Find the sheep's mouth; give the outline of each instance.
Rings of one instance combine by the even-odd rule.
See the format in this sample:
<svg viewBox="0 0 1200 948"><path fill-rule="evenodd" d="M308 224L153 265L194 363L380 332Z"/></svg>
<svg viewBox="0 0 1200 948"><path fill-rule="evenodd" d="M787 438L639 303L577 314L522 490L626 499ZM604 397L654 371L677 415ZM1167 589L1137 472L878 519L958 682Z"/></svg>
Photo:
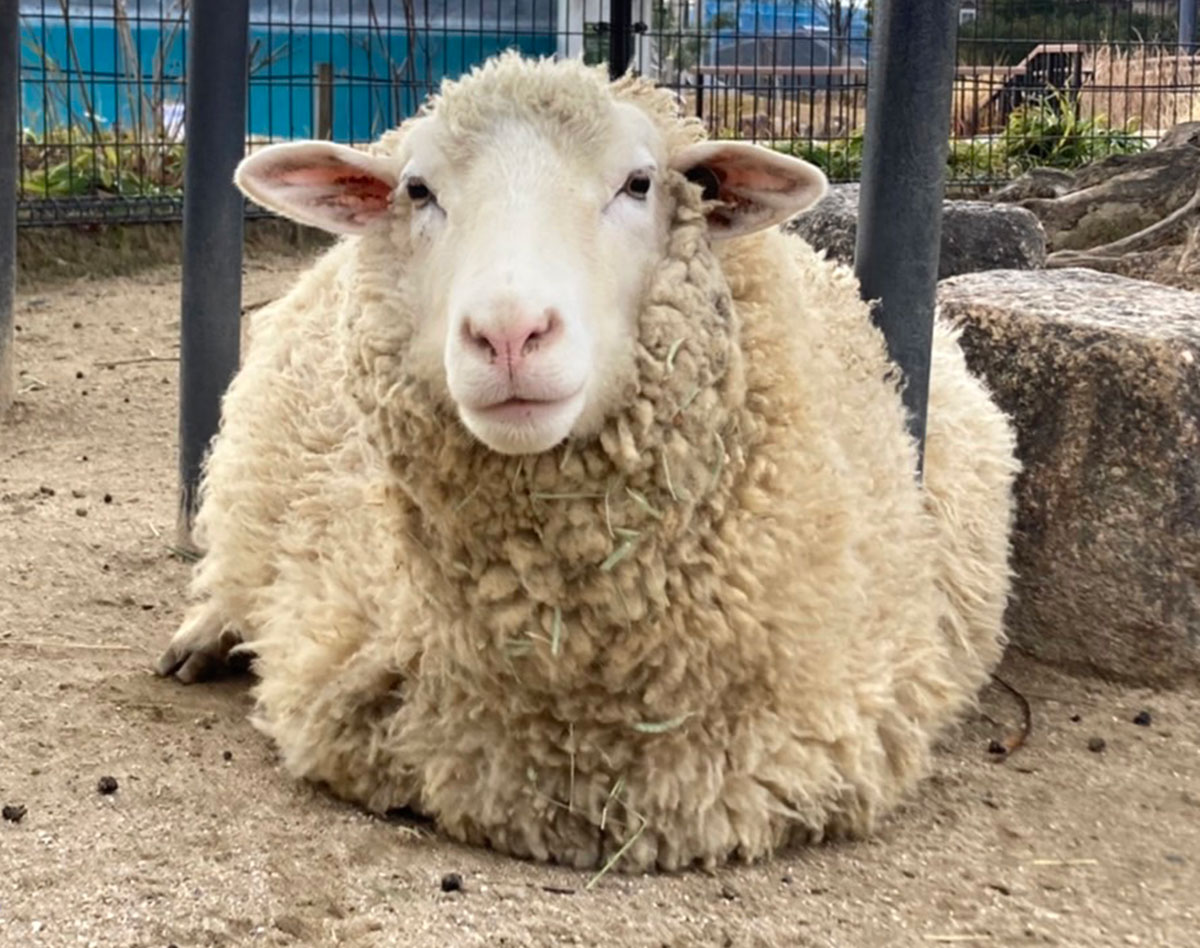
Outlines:
<svg viewBox="0 0 1200 948"><path fill-rule="evenodd" d="M460 404L460 417L469 431L479 440L494 451L505 454L537 454L549 449L570 435L584 407L585 392L582 386L577 392L562 398L537 399L511 397L485 405L471 407Z"/></svg>
<svg viewBox="0 0 1200 948"><path fill-rule="evenodd" d="M473 413L482 419L494 423L525 424L535 424L556 414L575 400L575 394L562 399L531 399L515 397L487 406L473 409Z"/></svg>

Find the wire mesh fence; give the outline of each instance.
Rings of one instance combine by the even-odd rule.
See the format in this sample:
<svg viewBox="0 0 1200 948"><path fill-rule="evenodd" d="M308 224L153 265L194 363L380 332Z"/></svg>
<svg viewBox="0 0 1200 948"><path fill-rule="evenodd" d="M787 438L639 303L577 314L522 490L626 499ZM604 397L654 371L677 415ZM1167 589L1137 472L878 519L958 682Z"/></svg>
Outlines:
<svg viewBox="0 0 1200 948"><path fill-rule="evenodd" d="M703 120L713 137L754 140L817 163L836 181L856 180L860 173L873 7L869 0L250 0L247 146L307 136L363 144L412 115L443 78L456 76L501 50L515 47L530 55L580 56L596 65L608 61L615 31L628 42L631 68L676 91L683 109ZM985 189L1040 163L1071 167L1116 152L1143 150L1179 121L1200 121L1200 54L1179 36L1180 0L962 0L949 167L951 187ZM178 219L187 128L185 109L187 0L21 0L21 129L19 219L24 225Z"/></svg>

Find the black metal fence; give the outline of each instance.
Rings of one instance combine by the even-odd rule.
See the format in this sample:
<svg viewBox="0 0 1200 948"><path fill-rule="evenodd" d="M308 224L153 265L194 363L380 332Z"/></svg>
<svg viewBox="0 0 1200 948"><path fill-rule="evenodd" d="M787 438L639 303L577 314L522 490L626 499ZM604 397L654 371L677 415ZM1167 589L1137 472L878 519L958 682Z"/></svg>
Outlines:
<svg viewBox="0 0 1200 948"><path fill-rule="evenodd" d="M599 64L607 59L614 30L621 30L632 68L677 91L684 108L703 119L713 136L755 140L821 164L834 180L857 180L861 166L871 12L870 0L376 0L250 0L247 144L316 136L354 144L370 140L410 115L444 76L455 76L502 49L517 47L532 55L580 56ZM966 0L961 4L949 179L952 187L986 188L1036 164L1078 165L1111 152L1143 149L1177 122L1200 120L1200 63L1194 32L1196 0ZM22 30L19 219L25 225L179 218L186 132L185 97L187 0L20 0ZM1193 30L1181 43L1180 22Z"/></svg>

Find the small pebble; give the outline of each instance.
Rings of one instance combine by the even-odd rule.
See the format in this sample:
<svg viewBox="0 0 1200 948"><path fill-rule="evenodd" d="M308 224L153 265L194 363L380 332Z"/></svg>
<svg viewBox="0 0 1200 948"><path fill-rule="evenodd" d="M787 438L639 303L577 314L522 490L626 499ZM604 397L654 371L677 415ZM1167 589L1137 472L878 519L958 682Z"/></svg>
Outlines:
<svg viewBox="0 0 1200 948"><path fill-rule="evenodd" d="M14 823L19 823L23 819L27 812L27 808L21 804L5 805L0 812L4 820Z"/></svg>
<svg viewBox="0 0 1200 948"><path fill-rule="evenodd" d="M1152 721L1151 713L1147 710L1142 710L1131 720L1136 726L1147 727L1151 725Z"/></svg>
<svg viewBox="0 0 1200 948"><path fill-rule="evenodd" d="M87 509L83 507L78 507L75 511L76 516L81 517L87 517L88 513Z"/></svg>
<svg viewBox="0 0 1200 948"><path fill-rule="evenodd" d="M452 892L461 891L463 887L463 881L461 876L457 873L446 873L441 879L440 885L442 892Z"/></svg>
<svg viewBox="0 0 1200 948"><path fill-rule="evenodd" d="M77 321L72 324L72 328L75 329L81 329L82 327L82 323L78 321Z"/></svg>
<svg viewBox="0 0 1200 948"><path fill-rule="evenodd" d="M80 489L73 489L71 492L72 497L76 499L82 499L86 497L86 493Z"/></svg>
<svg viewBox="0 0 1200 948"><path fill-rule="evenodd" d="M738 891L731 886L725 883L720 890L720 894L723 899L730 900L734 900L738 898Z"/></svg>
<svg viewBox="0 0 1200 948"><path fill-rule="evenodd" d="M98 780L97 787L98 792L103 795L110 795L114 793L118 790L118 782L116 778L107 775L102 777Z"/></svg>
<svg viewBox="0 0 1200 948"><path fill-rule="evenodd" d="M1079 714L1073 714L1069 717L1071 722L1078 723L1082 720L1082 716Z"/></svg>
<svg viewBox="0 0 1200 948"><path fill-rule="evenodd" d="M1100 737L1091 737L1087 743L1087 749L1094 753L1102 753L1106 748L1106 740Z"/></svg>
<svg viewBox="0 0 1200 948"><path fill-rule="evenodd" d="M40 493L46 496L55 496L55 490L49 486L43 485L38 488Z"/></svg>
<svg viewBox="0 0 1200 948"><path fill-rule="evenodd" d="M793 881L793 877L790 875L785 875L781 877L781 882L786 885L790 885Z"/></svg>

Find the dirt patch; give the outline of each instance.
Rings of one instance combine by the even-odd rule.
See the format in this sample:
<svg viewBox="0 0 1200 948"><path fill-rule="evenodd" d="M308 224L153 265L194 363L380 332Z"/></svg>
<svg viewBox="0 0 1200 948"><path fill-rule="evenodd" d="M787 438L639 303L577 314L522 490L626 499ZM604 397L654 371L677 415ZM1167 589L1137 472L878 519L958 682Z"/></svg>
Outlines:
<svg viewBox="0 0 1200 948"><path fill-rule="evenodd" d="M1033 734L1009 759L987 751L1020 724L1021 709L1005 688L988 689L981 708L938 752L934 777L871 841L793 851L759 867L655 877L604 877L588 890L589 875L520 862L447 842L419 821L375 819L281 773L271 746L249 724L246 679L187 688L152 676L150 665L175 628L189 567L174 556L178 270L160 267L135 278L71 281L23 289L17 304L18 403L0 431L0 804L10 808L0 826L0 946L22 946L448 945L801 946L1192 945L1200 918L1200 686L1164 694L1071 677L1013 654L1003 674L1032 704ZM300 268L296 261L274 258L247 263L245 300L253 302L281 293Z"/></svg>

